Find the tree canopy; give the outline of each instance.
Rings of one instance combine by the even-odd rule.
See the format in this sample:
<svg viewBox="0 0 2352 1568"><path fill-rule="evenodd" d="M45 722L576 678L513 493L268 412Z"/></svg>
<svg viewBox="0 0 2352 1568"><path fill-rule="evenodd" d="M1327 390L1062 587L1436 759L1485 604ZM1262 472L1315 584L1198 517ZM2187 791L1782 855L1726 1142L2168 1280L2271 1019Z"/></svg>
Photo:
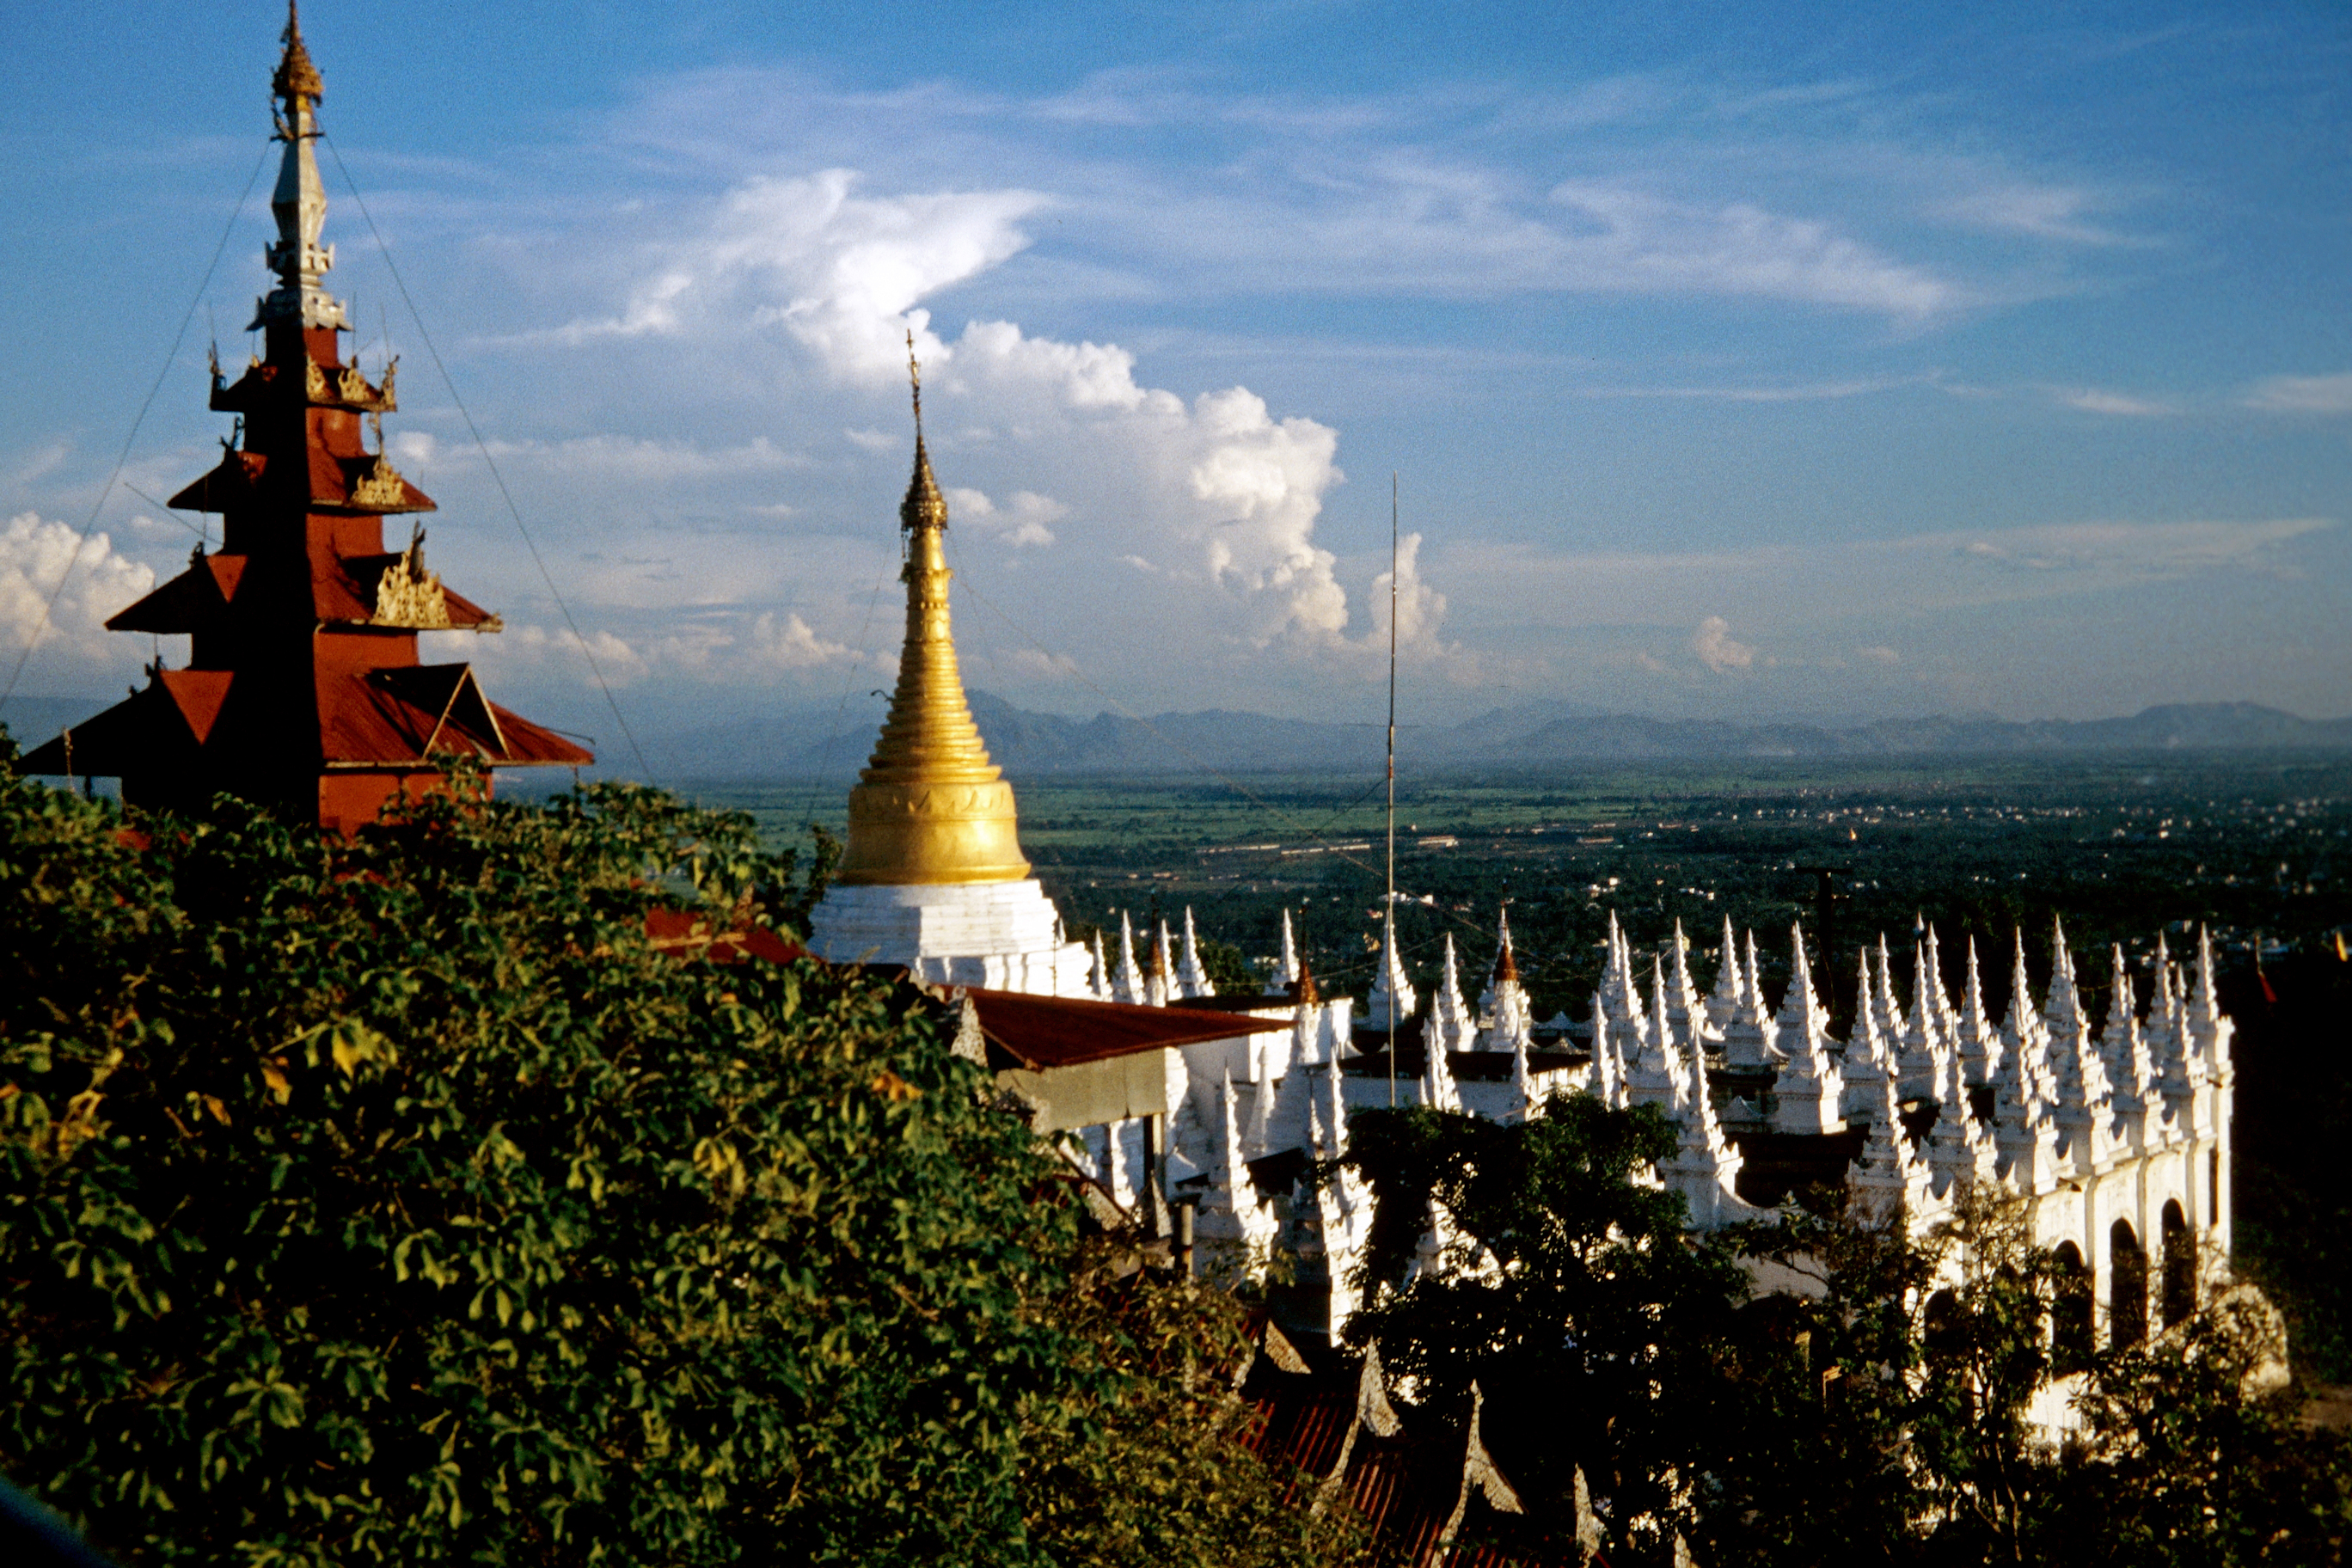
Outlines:
<svg viewBox="0 0 2352 1568"><path fill-rule="evenodd" d="M2336 1562L2352 1530L2352 1459L2341 1439L2299 1422L2296 1397L2257 1375L2282 1350L2269 1310L2244 1289L2223 1293L2156 1342L2054 1360L2050 1324L2069 1281L2050 1251L2032 1244L2019 1199L1971 1194L1930 1227L1825 1205L1707 1234L1685 1231L1682 1200L1649 1173L1675 1148L1672 1131L1652 1107L1613 1111L1591 1098L1559 1096L1535 1120L1506 1125L1419 1108L1352 1117L1349 1161L1370 1182L1378 1206L1350 1341L1373 1345L1415 1402L1442 1407L1479 1384L1489 1442L1524 1497L1565 1521L1578 1468L1603 1499L1614 1563L1671 1562L1678 1536L1698 1563L2246 1564ZM2058 1376L2076 1405L2079 1430L2054 1447L2032 1405ZM1448 1267L1425 1268L1433 1226Z"/></svg>
<svg viewBox="0 0 2352 1568"><path fill-rule="evenodd" d="M1186 1476L1171 1451L1231 1425L1222 1385L1165 1373L1171 1335L1205 1364L1237 1342L1239 1308L1204 1294L1118 1285L1092 1266L1059 1165L990 1092L918 991L807 962L722 963L656 945L648 912L680 910L725 930L793 900L790 862L760 853L750 824L628 786L598 785L539 806L434 798L349 842L220 802L201 818L142 820L11 777L0 764L0 1468L137 1563L1025 1563L1103 1561L1105 1541L1136 1539L1184 1562L1130 1475ZM1313 1530L1277 1508L1278 1481L1234 1451L1223 1532L1202 1535L1202 1562L1307 1561ZM1110 1501L1084 1516L1055 1500L1081 1471Z"/></svg>

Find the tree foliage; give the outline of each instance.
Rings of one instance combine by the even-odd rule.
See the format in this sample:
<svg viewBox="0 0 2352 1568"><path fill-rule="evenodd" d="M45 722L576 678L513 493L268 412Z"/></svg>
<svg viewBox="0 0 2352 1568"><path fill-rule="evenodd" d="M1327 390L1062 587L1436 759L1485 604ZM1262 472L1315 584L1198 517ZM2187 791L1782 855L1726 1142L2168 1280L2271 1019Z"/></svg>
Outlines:
<svg viewBox="0 0 2352 1568"><path fill-rule="evenodd" d="M2149 1344L2097 1351L2079 1373L2053 1362L2049 1323L2068 1280L2051 1251L2032 1244L2020 1200L1966 1195L1945 1222L1922 1229L1895 1217L1801 1211L1704 1237L1685 1233L1682 1202L1646 1173L1674 1145L1655 1110L1614 1111L1578 1096L1552 1100L1543 1118L1508 1127L1424 1110L1367 1113L1351 1121L1351 1160L1371 1182L1378 1205L1365 1277L1371 1304L1350 1326L1421 1403L1457 1399L1474 1379L1486 1394L1488 1440L1524 1494L1559 1517L1576 1466L1605 1499L1614 1562L1668 1561L1679 1535L1702 1563L2247 1564L2337 1562L2352 1527L2352 1462L2341 1439L2301 1425L2293 1395L2257 1376L2283 1348L2259 1297L2230 1291ZM1453 1257L1443 1274L1418 1270L1414 1247L1434 1218ZM2078 1426L2061 1447L2040 1418L2071 1397Z"/></svg>
<svg viewBox="0 0 2352 1568"><path fill-rule="evenodd" d="M1346 1331L1351 1342L1377 1344L1382 1363L1423 1401L1460 1402L1475 1381L1486 1398L1482 1421L1495 1449L1513 1457L1513 1482L1554 1508L1567 1505L1580 1467L1594 1488L1612 1493L1620 1516L1668 1517L1706 1443L1673 1397L1699 1385L1748 1287L1733 1253L1718 1239L1688 1232L1682 1200L1645 1174L1675 1149L1675 1133L1654 1109L1615 1112L1588 1096L1556 1096L1538 1119L1514 1125L1421 1108L1352 1115L1349 1161L1369 1178L1377 1203L1362 1279L1367 1303ZM1440 1268L1423 1268L1415 1251L1433 1215L1452 1239Z"/></svg>
<svg viewBox="0 0 2352 1568"><path fill-rule="evenodd" d="M682 906L720 928L808 896L740 819L690 810L655 792L603 784L538 807L432 800L348 843L221 803L201 819L149 821L131 835L113 808L17 781L0 765L0 1468L140 1563L1004 1563L1107 1560L1094 1532L1134 1522L1055 1506L1056 1478L1085 1470L1105 1496L1227 1420L1213 1399L1161 1392L1127 1321L1094 1307L1061 1177L1024 1125L997 1111L919 993L812 963L715 963L656 948L647 911ZM1223 1331L1165 1291L1160 1338ZM1255 1543L1266 1511L1243 1501L1234 1539ZM1234 1486L1275 1485L1235 1454Z"/></svg>

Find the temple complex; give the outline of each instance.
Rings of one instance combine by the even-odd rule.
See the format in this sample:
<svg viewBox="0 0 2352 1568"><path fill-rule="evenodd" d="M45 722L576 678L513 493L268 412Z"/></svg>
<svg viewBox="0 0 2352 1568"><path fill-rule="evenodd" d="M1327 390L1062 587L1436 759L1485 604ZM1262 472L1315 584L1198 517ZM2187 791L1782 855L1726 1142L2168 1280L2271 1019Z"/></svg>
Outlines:
<svg viewBox="0 0 2352 1568"><path fill-rule="evenodd" d="M964 1044L1029 1102L1034 1126L1079 1134L1104 1214L1165 1239L1185 1209L1221 1271L1263 1275L1281 1257L1276 1317L1289 1332L1329 1343L1355 1307L1349 1279L1370 1232L1370 1196L1349 1173L1315 1181L1346 1152L1351 1111L1412 1103L1508 1121L1540 1116L1554 1094L1591 1094L1617 1108L1651 1104L1678 1131L1676 1152L1656 1171L1702 1227L1767 1216L1800 1188L1843 1185L1864 1209L1932 1225L1974 1184L1996 1184L2027 1199L2037 1237L2099 1295L2098 1335L2137 1340L2185 1315L2200 1289L2200 1255L2228 1255L2232 1025L2215 1002L2212 953L2202 939L2185 974L2160 940L2144 1011L2118 948L2107 1016L2093 1029L2062 929L2047 994L2035 1002L2019 940L2002 1009L1989 1011L1973 942L1959 1000L1949 995L1934 931L1915 945L1906 1000L1886 941L1861 949L1854 1022L1837 1038L1801 930L1793 931L1790 982L1777 999L1764 994L1755 937L1724 926L1711 988L1703 992L1685 936L1643 956L1611 919L1601 976L1583 1024L1535 1025L1507 921L1476 1004L1466 1000L1453 944L1425 995L1409 977L1391 908L1381 921L1367 1008L1322 994L1285 932L1264 990L1221 997L1208 980L1192 917L1140 933L1123 917L1116 953L1071 942L1019 848L1014 801L972 722L955 660L942 542L948 510L922 439L918 375L914 471L900 513L908 613L897 690L870 761L853 790L843 872L814 913L812 948L828 960L898 966L966 1007Z"/></svg>
<svg viewBox="0 0 2352 1568"><path fill-rule="evenodd" d="M395 362L388 359L373 382L341 353L347 312L324 284L335 247L320 242L327 205L314 153L323 84L290 7L283 53L271 82L283 152L271 205L279 237L265 252L278 286L256 306L264 350L232 384L214 363L210 408L236 416L218 465L172 498L171 507L221 515L221 547L195 550L185 571L106 622L111 630L191 637L187 667L149 666L143 689L30 752L26 773L120 778L125 802L155 808L193 805L226 792L345 833L371 822L394 796L442 787L449 760L470 757L488 768L592 763L588 750L488 700L469 663L421 664L419 631L499 631L499 618L448 588L425 565L423 529L387 550L384 519L435 510L435 503L394 468L383 447L382 416L396 410Z"/></svg>
<svg viewBox="0 0 2352 1568"><path fill-rule="evenodd" d="M1417 989L1387 904L1366 1008L1321 992L1285 921L1264 989L1222 995L1211 981L1192 913L1141 933L1123 915L1116 952L1073 942L1020 847L1015 800L973 721L952 641L945 498L926 450L913 342L913 468L898 519L908 605L890 710L849 799L846 851L812 918L808 947L822 960L900 970L961 1016L955 1051L978 1061L1081 1172L1097 1218L1171 1247L1202 1243L1212 1274L1268 1279L1273 1321L1248 1386L1274 1410L1258 1438L1333 1495L1343 1490L1425 1552L1473 1528L1507 1536L1519 1505L1482 1440L1477 1394L1437 1446L1402 1440L1374 1357L1311 1370L1290 1341L1328 1352L1357 1307L1352 1277L1370 1236L1372 1194L1343 1160L1356 1110L1417 1104L1510 1122L1542 1116L1556 1095L1654 1107L1676 1131L1675 1150L1654 1173L1704 1228L1767 1216L1801 1189L1841 1186L1862 1210L1929 1226L1979 1185L2022 1197L2036 1237L2082 1284L2084 1339L2134 1343L2189 1315L2230 1242L2233 1024L2218 1006L2212 951L2201 934L2184 967L2159 937L2142 1005L2122 949L2112 949L2105 1016L2089 1016L2063 929L2038 1003L2017 941L2002 1007L1990 1010L1973 942L1955 1000L1932 928L1911 954L1906 999L1885 939L1859 951L1853 1022L1837 1037L1801 929L1780 996L1766 996L1754 937L1725 924L1706 992L1685 934L1641 954L1611 918L1601 973L1582 1022L1537 1026L1507 921L1475 1004L1449 935L1438 974ZM186 668L148 667L146 687L30 753L25 772L121 778L126 803L168 809L228 792L333 831L355 831L397 798L444 786L453 759L496 767L591 763L589 752L488 700L468 663L421 664L420 631L498 632L499 621L426 570L422 528L387 550L383 519L436 509L385 456L381 418L396 410L394 361L370 378L341 353L346 311L323 285L334 258L313 146L323 83L290 13L272 89L281 107L272 289L256 310L264 349L231 384L215 363L210 407L236 416L219 463L171 502L223 517L222 545L107 623L110 629L191 637ZM1446 1215L1432 1211L1421 1267L1444 1268Z"/></svg>

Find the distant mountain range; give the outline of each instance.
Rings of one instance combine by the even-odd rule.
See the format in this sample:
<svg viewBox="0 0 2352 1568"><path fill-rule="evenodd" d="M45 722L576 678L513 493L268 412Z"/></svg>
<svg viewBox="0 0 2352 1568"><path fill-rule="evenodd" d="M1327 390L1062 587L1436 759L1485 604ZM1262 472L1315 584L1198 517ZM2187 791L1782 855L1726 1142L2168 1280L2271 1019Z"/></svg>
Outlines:
<svg viewBox="0 0 2352 1568"><path fill-rule="evenodd" d="M1399 763L1418 773L1616 762L1895 758L1937 755L2021 756L2140 752L2352 752L2352 718L2314 721L2249 702L2154 706L2125 719L2010 722L1987 717L1887 720L1846 724L1660 719L1554 701L1496 709L1454 725L1400 730ZM1013 777L1087 774L1131 776L1196 772L1360 772L1380 767L1384 736L1379 725L1277 719L1256 713L1216 710L1132 719L1104 712L1086 721L1024 710L989 693L974 691L970 703L993 757ZM654 731L642 738L658 777L740 780L846 776L864 763L878 719L880 705L866 698L843 708L793 710L690 730ZM27 748L105 705L102 701L19 698L3 717ZM625 765L625 752L608 742L601 749L608 764Z"/></svg>
<svg viewBox="0 0 2352 1568"><path fill-rule="evenodd" d="M1490 711L1454 725L1400 731L1399 763L1417 771L1500 768L1619 761L1686 761L2196 752L2352 751L2352 718L2314 721L2251 702L2155 706L2131 717L2082 721L1933 717L1840 725L1664 719L1601 711L1567 703L1538 703ZM1212 710L1131 719L1104 712L1086 721L1027 711L984 692L971 694L971 708L994 758L1013 777L1055 774L1139 775L1167 773L1361 771L1381 766L1384 738L1380 726L1283 720L1249 712ZM864 761L871 723L822 746L806 746L772 772L799 776L850 773ZM702 752L706 763L719 765L725 747Z"/></svg>

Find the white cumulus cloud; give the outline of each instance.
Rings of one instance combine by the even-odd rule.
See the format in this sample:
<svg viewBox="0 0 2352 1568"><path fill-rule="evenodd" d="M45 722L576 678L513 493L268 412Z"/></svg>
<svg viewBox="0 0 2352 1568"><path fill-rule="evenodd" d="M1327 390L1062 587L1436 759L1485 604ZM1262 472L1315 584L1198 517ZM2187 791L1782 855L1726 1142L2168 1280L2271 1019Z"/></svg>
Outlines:
<svg viewBox="0 0 2352 1568"><path fill-rule="evenodd" d="M105 631L103 622L153 589L157 579L152 567L118 552L107 532L97 532L79 541L70 526L26 511L9 519L0 529L0 648L10 668L38 634L32 658L47 664L42 673L50 679L84 679L126 667L138 651L132 639Z"/></svg>
<svg viewBox="0 0 2352 1568"><path fill-rule="evenodd" d="M1718 674L1751 668L1755 660L1756 649L1733 638L1727 620L1719 616L1710 616L1702 622L1690 641L1691 651L1710 669Z"/></svg>

